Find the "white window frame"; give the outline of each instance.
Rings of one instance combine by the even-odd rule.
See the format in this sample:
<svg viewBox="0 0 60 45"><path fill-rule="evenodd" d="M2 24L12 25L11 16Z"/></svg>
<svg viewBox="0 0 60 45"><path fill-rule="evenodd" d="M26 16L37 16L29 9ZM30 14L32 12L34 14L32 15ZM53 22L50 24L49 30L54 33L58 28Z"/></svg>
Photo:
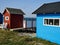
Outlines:
<svg viewBox="0 0 60 45"><path fill-rule="evenodd" d="M43 18L43 25L46 26L51 26L56 27L60 27L60 18ZM44 19L59 19L59 26L55 25L44 24ZM49 23L49 20L48 21ZM54 22L53 21L53 23L54 23Z"/></svg>
<svg viewBox="0 0 60 45"><path fill-rule="evenodd" d="M9 20L9 16L5 16L5 20L8 20ZM7 18L8 18L8 19L7 19Z"/></svg>

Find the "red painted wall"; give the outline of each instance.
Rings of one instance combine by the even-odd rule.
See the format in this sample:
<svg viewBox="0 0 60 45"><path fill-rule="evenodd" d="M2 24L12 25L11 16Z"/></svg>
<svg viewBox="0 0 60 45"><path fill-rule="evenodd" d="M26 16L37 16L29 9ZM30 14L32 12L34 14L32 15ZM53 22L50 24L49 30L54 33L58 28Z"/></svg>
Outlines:
<svg viewBox="0 0 60 45"><path fill-rule="evenodd" d="M11 14L11 28L19 28L23 27L23 15L13 14Z"/></svg>
<svg viewBox="0 0 60 45"><path fill-rule="evenodd" d="M17 28L23 27L23 15L18 14L20 15L16 14L8 14L10 13L5 10L3 14L4 14L4 23L8 23L7 29L8 28L10 29ZM9 20L5 20L6 15L7 16L9 16Z"/></svg>
<svg viewBox="0 0 60 45"><path fill-rule="evenodd" d="M10 28L10 14L5 10L3 14L4 16L4 24L7 23L8 24L7 28ZM6 15L7 16L9 17L9 20L5 20Z"/></svg>

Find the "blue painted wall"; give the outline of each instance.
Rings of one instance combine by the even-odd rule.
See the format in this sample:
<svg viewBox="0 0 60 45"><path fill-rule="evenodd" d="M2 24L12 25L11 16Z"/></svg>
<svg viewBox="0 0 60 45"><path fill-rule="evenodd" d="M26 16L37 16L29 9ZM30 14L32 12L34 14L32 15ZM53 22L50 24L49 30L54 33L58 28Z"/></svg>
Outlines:
<svg viewBox="0 0 60 45"><path fill-rule="evenodd" d="M60 18L60 14L37 14L37 19L36 23L37 27L36 34L38 38L42 38L50 41L53 42L60 44L60 27L51 26L47 26L43 25L43 18Z"/></svg>
<svg viewBox="0 0 60 45"><path fill-rule="evenodd" d="M3 16L0 12L0 24L3 24Z"/></svg>
<svg viewBox="0 0 60 45"><path fill-rule="evenodd" d="M33 23L33 27L36 27L36 18L24 18L24 20L27 20L27 25L28 29L30 27L32 27L32 20L34 20Z"/></svg>

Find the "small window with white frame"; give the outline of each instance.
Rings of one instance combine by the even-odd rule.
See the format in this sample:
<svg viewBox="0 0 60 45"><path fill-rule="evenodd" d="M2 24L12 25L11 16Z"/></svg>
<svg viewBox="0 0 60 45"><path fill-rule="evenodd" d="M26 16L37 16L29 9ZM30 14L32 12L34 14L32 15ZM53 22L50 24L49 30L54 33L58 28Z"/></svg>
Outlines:
<svg viewBox="0 0 60 45"><path fill-rule="evenodd" d="M44 19L44 24L48 24L48 19Z"/></svg>
<svg viewBox="0 0 60 45"><path fill-rule="evenodd" d="M53 19L48 19L49 21L49 25L53 25Z"/></svg>
<svg viewBox="0 0 60 45"><path fill-rule="evenodd" d="M57 25L58 27L59 23L59 19L54 19L54 25Z"/></svg>
<svg viewBox="0 0 60 45"><path fill-rule="evenodd" d="M60 20L59 18L55 19L57 18L44 18L44 25L48 25L55 26L59 26L59 21L60 23L59 19Z"/></svg>
<svg viewBox="0 0 60 45"><path fill-rule="evenodd" d="M9 20L9 16L7 16L6 15L5 20Z"/></svg>

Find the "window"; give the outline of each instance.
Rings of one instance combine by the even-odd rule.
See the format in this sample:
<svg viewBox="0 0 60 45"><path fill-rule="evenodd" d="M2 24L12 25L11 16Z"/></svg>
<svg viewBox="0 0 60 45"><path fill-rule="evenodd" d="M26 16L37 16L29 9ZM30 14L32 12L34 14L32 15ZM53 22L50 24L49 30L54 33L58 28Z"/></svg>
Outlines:
<svg viewBox="0 0 60 45"><path fill-rule="evenodd" d="M5 20L9 20L9 17L7 16L6 15Z"/></svg>
<svg viewBox="0 0 60 45"><path fill-rule="evenodd" d="M48 25L55 26L59 26L59 21L60 19L56 19L48 18L45 19L44 17L44 25Z"/></svg>
<svg viewBox="0 0 60 45"><path fill-rule="evenodd" d="M44 24L48 24L48 19L44 19Z"/></svg>
<svg viewBox="0 0 60 45"><path fill-rule="evenodd" d="M49 19L49 25L53 25L53 19Z"/></svg>
<svg viewBox="0 0 60 45"><path fill-rule="evenodd" d="M59 25L59 19L54 19L54 25Z"/></svg>

